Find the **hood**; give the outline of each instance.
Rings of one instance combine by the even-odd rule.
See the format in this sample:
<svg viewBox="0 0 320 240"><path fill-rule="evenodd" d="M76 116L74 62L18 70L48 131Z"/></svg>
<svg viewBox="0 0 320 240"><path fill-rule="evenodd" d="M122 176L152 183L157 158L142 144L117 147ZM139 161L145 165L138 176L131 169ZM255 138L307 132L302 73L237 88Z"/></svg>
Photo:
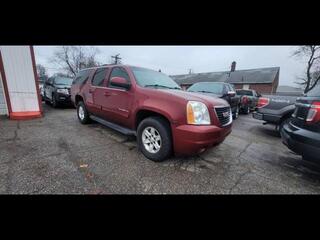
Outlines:
<svg viewBox="0 0 320 240"><path fill-rule="evenodd" d="M194 92L190 92L179 90L171 90L163 89L159 89L157 90L175 97L183 99L187 101L198 101L206 103L212 105L224 105L228 106L229 104L224 100L220 98L219 99L219 95L211 94L206 94Z"/></svg>
<svg viewBox="0 0 320 240"><path fill-rule="evenodd" d="M196 92L196 93L205 95L210 96L212 96L217 98L221 98L224 96L221 94L210 93L204 92Z"/></svg>

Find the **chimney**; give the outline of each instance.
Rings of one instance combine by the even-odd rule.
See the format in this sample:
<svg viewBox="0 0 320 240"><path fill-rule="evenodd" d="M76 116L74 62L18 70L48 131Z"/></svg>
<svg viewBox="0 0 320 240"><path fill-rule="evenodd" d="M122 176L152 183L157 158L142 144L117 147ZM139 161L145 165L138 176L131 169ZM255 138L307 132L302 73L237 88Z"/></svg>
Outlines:
<svg viewBox="0 0 320 240"><path fill-rule="evenodd" d="M236 69L236 63L234 60L231 65L231 70L229 71L234 72Z"/></svg>

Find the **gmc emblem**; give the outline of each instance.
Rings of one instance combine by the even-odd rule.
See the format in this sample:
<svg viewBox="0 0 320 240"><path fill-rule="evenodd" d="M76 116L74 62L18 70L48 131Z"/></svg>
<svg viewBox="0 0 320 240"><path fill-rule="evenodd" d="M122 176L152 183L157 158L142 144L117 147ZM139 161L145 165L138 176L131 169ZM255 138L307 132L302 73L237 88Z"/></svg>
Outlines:
<svg viewBox="0 0 320 240"><path fill-rule="evenodd" d="M222 113L223 117L227 118L228 116L229 118L229 112L224 112Z"/></svg>

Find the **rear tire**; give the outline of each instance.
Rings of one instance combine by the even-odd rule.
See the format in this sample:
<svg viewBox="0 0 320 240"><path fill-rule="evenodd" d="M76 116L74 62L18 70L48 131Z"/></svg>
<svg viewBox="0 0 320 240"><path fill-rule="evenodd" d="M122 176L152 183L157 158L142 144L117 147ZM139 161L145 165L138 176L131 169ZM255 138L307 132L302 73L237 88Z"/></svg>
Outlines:
<svg viewBox="0 0 320 240"><path fill-rule="evenodd" d="M89 123L90 121L89 113L86 108L84 103L81 100L77 105L77 115L80 122L80 123L85 124Z"/></svg>
<svg viewBox="0 0 320 240"><path fill-rule="evenodd" d="M137 131L137 138L138 146L141 151L145 157L155 162L160 162L166 160L172 153L172 140L171 131L169 123L160 117L150 117L143 120L139 125Z"/></svg>

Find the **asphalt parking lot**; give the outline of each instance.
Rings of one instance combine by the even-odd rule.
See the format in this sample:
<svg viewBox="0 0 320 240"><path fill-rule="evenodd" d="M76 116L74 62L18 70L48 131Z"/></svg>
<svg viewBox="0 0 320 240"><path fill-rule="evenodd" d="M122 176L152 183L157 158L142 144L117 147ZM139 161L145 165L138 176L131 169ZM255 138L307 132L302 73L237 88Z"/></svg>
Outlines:
<svg viewBox="0 0 320 240"><path fill-rule="evenodd" d="M54 109L43 104L45 117L39 119L24 121L10 121L6 119L0 119L0 194L90 194L138 194L142 193L171 194L185 193L190 194L255 194L259 193L278 194L320 193L320 171L318 167L302 162L301 157L294 154L286 148L272 126L264 126L249 115L241 115L234 123L232 132L223 143L198 156L186 158L173 158L161 163L155 163L147 159L137 150L135 139L124 136L97 123L82 126L78 121L75 109L71 108Z"/></svg>

